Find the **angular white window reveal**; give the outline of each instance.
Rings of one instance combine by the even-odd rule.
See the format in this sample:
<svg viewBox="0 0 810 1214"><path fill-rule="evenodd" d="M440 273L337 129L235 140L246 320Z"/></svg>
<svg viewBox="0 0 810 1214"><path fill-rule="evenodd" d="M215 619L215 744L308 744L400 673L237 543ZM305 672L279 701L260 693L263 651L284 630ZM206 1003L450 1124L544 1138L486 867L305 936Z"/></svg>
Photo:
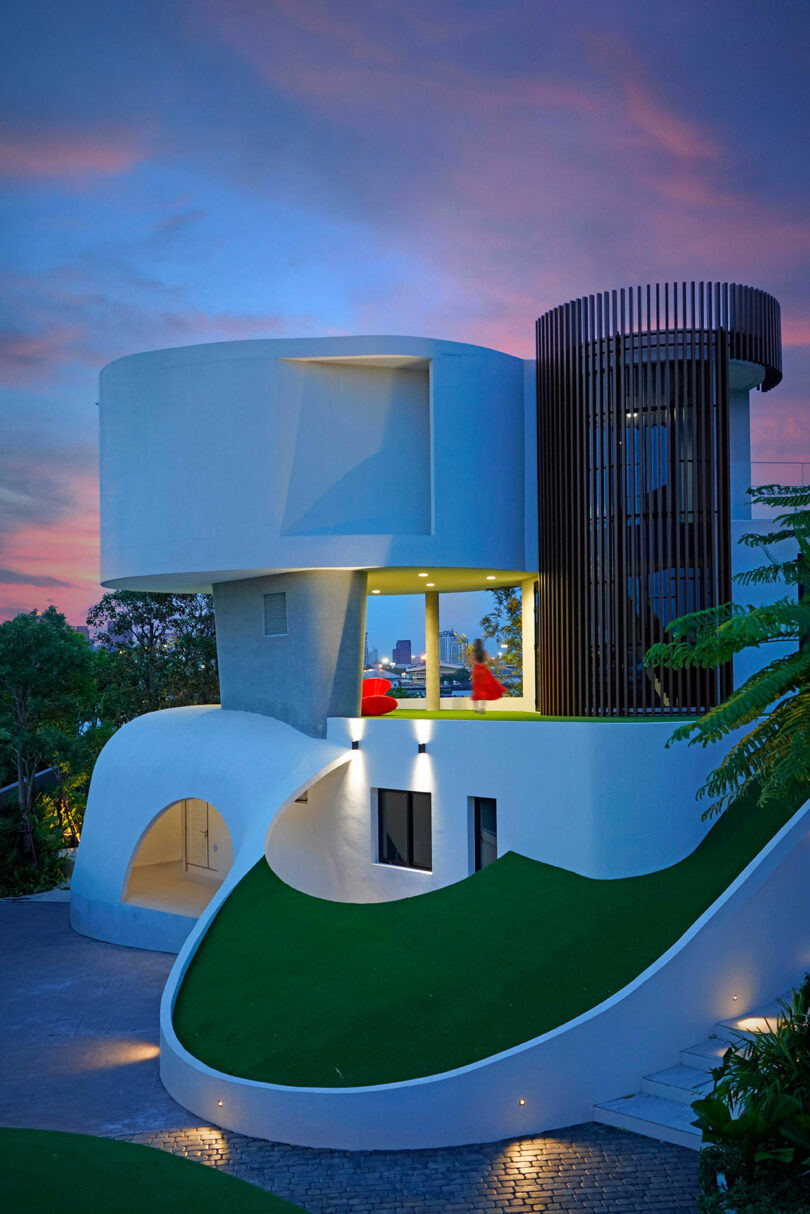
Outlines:
<svg viewBox="0 0 810 1214"><path fill-rule="evenodd" d="M287 609L285 592L276 592L263 595L264 623L264 633L265 637L287 635Z"/></svg>
<svg viewBox="0 0 810 1214"><path fill-rule="evenodd" d="M282 528L283 535L429 535L431 530L431 466L430 375L426 359L396 359L405 366L372 366L361 363L300 360L279 362L279 390L285 403L292 450Z"/></svg>

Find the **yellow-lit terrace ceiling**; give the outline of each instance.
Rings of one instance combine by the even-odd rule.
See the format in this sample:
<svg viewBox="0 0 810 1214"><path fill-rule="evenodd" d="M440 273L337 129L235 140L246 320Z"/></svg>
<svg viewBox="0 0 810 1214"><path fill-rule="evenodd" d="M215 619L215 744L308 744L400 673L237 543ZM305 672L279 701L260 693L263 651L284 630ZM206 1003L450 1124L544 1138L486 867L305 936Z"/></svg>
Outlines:
<svg viewBox="0 0 810 1214"><path fill-rule="evenodd" d="M493 589L499 587L520 585L524 580L538 576L530 572L518 570L455 568L432 568L428 566L396 567L368 570L368 593L387 595L418 594L430 590L441 592L455 592Z"/></svg>

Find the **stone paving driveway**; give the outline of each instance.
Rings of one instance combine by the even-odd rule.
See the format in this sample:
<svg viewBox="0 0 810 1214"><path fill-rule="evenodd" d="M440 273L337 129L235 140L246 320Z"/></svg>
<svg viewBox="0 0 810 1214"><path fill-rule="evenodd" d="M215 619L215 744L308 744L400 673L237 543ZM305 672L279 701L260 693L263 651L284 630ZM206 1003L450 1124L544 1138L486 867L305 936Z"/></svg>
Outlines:
<svg viewBox="0 0 810 1214"><path fill-rule="evenodd" d="M359 1152L317 1150L264 1142L206 1126L171 1100L159 1082L157 1060L159 998L173 958L168 955L116 947L81 937L70 930L65 903L0 901L0 1072L3 1095L0 1124L75 1131L130 1139L196 1158L298 1202L316 1214L453 1214L605 1211L621 1214L693 1214L697 1188L695 1153L592 1123L520 1140L460 1148L411 1151Z"/></svg>

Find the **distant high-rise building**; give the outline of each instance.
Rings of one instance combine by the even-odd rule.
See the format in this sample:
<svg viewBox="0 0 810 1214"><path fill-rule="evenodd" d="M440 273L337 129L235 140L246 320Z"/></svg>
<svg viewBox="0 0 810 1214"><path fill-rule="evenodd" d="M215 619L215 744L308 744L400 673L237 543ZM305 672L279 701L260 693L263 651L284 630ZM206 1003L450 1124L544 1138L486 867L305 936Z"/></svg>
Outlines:
<svg viewBox="0 0 810 1214"><path fill-rule="evenodd" d="M445 630L439 632L439 655L441 663L449 665L464 665L464 644L454 630Z"/></svg>
<svg viewBox="0 0 810 1214"><path fill-rule="evenodd" d="M412 662L412 649L410 639L397 641L394 647L392 657L394 665L399 666L409 666Z"/></svg>

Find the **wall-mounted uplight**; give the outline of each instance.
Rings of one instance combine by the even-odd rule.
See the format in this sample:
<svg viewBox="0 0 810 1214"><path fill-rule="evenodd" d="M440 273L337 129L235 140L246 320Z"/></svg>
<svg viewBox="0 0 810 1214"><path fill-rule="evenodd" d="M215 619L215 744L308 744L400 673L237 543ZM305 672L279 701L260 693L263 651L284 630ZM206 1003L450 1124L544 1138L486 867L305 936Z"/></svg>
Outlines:
<svg viewBox="0 0 810 1214"><path fill-rule="evenodd" d="M358 739L354 739L351 743L351 749L354 751L359 750L360 745Z"/></svg>
<svg viewBox="0 0 810 1214"><path fill-rule="evenodd" d="M525 1098L519 1098L518 1102L521 1107L525 1106L526 1102Z"/></svg>
<svg viewBox="0 0 810 1214"><path fill-rule="evenodd" d="M418 754L426 754L426 742L418 742Z"/></svg>
<svg viewBox="0 0 810 1214"><path fill-rule="evenodd" d="M222 1106L223 1108L223 1103L222 1099L219 1099L217 1102L217 1106L221 1108Z"/></svg>

